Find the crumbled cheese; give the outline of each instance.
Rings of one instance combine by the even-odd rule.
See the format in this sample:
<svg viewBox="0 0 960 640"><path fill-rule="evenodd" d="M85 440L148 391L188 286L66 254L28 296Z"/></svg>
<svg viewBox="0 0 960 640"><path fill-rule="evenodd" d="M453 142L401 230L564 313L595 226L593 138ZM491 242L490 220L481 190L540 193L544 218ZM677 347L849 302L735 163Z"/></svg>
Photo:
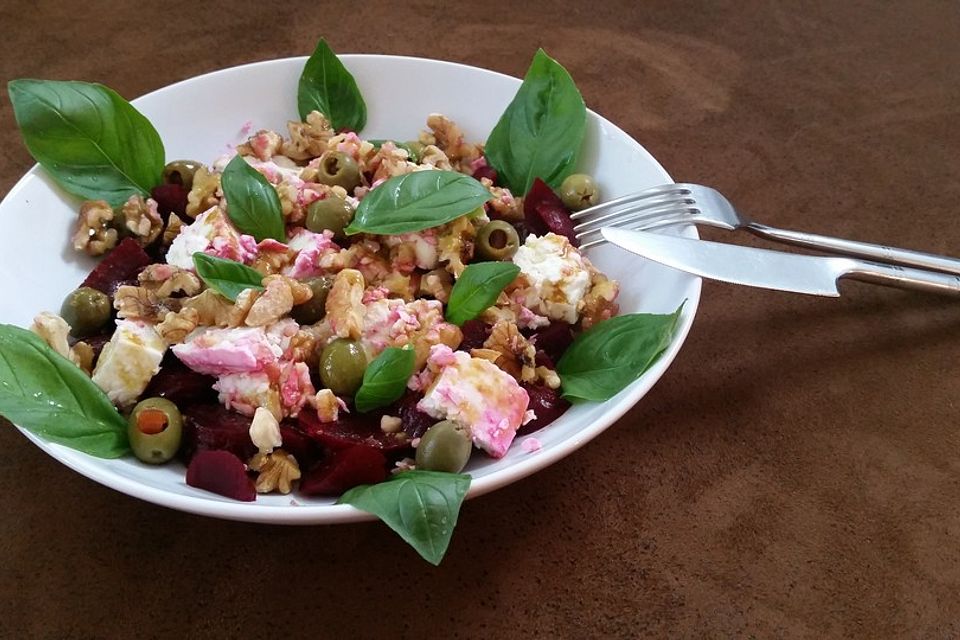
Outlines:
<svg viewBox="0 0 960 640"><path fill-rule="evenodd" d="M200 214L193 223L183 228L173 241L166 255L167 263L184 269L194 269L193 254L197 252L204 252L222 258L247 263L251 262L257 255L257 242L252 236L240 234L233 226L223 211L215 206Z"/></svg>
<svg viewBox="0 0 960 640"><path fill-rule="evenodd" d="M563 320L572 324L577 321L582 302L590 284L590 273L582 257L566 238L552 233L539 237L530 235L514 256L513 261L530 282L531 286L519 292L517 301L532 310L555 320Z"/></svg>
<svg viewBox="0 0 960 640"><path fill-rule="evenodd" d="M110 341L104 346L92 375L92 380L106 393L110 400L119 406L127 406L133 403L144 391L152 378L159 370L167 345L151 324L134 320L120 320Z"/></svg>

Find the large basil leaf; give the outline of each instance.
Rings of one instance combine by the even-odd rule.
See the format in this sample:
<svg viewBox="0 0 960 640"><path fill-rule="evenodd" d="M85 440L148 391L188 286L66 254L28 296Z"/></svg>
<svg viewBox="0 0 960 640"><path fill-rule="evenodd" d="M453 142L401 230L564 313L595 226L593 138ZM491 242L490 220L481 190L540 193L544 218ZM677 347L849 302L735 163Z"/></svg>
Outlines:
<svg viewBox="0 0 960 640"><path fill-rule="evenodd" d="M612 397L635 380L653 364L671 342L682 308L682 304L674 313L661 315L653 314L632 314L617 316L599 323L576 338L557 364L557 372L560 378L563 396L573 402L586 401L604 401Z"/></svg>
<svg viewBox="0 0 960 640"><path fill-rule="evenodd" d="M0 414L19 426L47 440L59 443L97 457L115 458L128 452L127 422L118 412L104 393L81 369L56 352L34 333L12 325L0 324Z"/></svg>
<svg viewBox="0 0 960 640"><path fill-rule="evenodd" d="M577 161L586 126L586 109L583 99L568 72L541 49L536 53L520 88L489 136L485 149L487 160L497 171L500 179L517 195L526 194L537 176L552 187L557 188L565 177L571 173Z"/></svg>
<svg viewBox="0 0 960 640"><path fill-rule="evenodd" d="M355 396L354 403L357 410L363 414L375 408L387 405L398 399L404 394L407 383L413 372L415 361L415 355L413 350L393 347L389 347L382 352L369 364L364 373L362 384Z"/></svg>
<svg viewBox="0 0 960 640"><path fill-rule="evenodd" d="M335 130L346 129L356 132L361 131L366 122L366 106L355 80L332 51L324 39L320 39L314 52L308 59L300 76L298 88L298 107L301 119L305 120L308 114L314 110L321 112L329 121Z"/></svg>
<svg viewBox="0 0 960 640"><path fill-rule="evenodd" d="M391 480L373 485L363 485L349 490L338 500L337 504L348 504L377 516L396 532L425 559L432 564L438 565L445 554L458 518L460 507L471 483L470 475L416 470L396 474Z"/></svg>
<svg viewBox="0 0 960 640"><path fill-rule="evenodd" d="M225 166L221 180L222 188L227 205L227 213L234 225L242 232L253 236L258 242L268 238L282 242L286 241L285 227L280 200L275 188L269 183L265 177L249 165L241 156L237 155Z"/></svg>
<svg viewBox="0 0 960 640"><path fill-rule="evenodd" d="M482 262L468 265L456 281L451 291L446 312L446 320L459 326L465 322L474 318L493 305L504 288L514 280L520 272L520 268L513 263L501 262Z"/></svg>
<svg viewBox="0 0 960 640"><path fill-rule="evenodd" d="M417 231L445 224L476 209L492 198L491 193L474 178L457 172L438 170L424 170L393 177L369 192L362 200L350 225L345 229L346 233L399 234Z"/></svg>
<svg viewBox="0 0 960 640"><path fill-rule="evenodd" d="M263 290L262 281L263 275L251 268L238 262L213 256L197 251L193 256L194 265L197 273L208 286L216 292L233 302L242 291L249 288Z"/></svg>
<svg viewBox="0 0 960 640"><path fill-rule="evenodd" d="M138 111L114 91L102 85L80 82L22 79L9 82L8 89L15 117L28 150L61 187L70 193L85 199L102 199L117 207L134 194L147 195L160 182L165 158L162 141L151 123Z"/></svg>

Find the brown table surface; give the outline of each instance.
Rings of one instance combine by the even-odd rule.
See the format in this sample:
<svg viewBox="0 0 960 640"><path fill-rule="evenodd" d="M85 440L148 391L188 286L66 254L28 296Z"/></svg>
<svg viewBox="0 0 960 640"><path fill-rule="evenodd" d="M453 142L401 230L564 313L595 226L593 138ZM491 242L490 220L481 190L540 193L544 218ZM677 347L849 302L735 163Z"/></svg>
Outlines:
<svg viewBox="0 0 960 640"><path fill-rule="evenodd" d="M528 479L466 504L448 556L439 568L430 567L380 523L296 528L235 523L188 515L142 502L96 484L53 461L9 427L0 430L0 636L5 637L438 637L957 637L960 633L960 455L956 371L960 356L960 303L944 298L857 284L845 285L843 299L807 297L707 282L693 331L673 367L624 419L579 452ZM746 211L771 224L960 255L960 77L960 11L950 2L551 2L538 9L500 0L444 7L440 2L273 3L235 2L219 7L171 0L148 10L131 3L5 2L0 7L0 80L30 77L103 81L130 98L194 75L245 62L309 53L320 34L337 50L437 57L521 75L538 44L570 69L588 104L640 140L677 180L713 184ZM5 193L31 164L5 98L0 100L0 193Z"/></svg>

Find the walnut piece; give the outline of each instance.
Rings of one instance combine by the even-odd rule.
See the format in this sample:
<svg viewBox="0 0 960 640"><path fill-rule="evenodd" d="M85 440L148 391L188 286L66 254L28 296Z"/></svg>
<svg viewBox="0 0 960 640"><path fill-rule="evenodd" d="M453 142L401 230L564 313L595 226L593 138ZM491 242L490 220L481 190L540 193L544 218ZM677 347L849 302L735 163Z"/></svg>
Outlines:
<svg viewBox="0 0 960 640"><path fill-rule="evenodd" d="M344 269L336 275L326 301L326 318L329 325L337 336L343 338L359 339L363 330L363 321L365 310L362 300L365 287L364 276L358 271L354 269Z"/></svg>
<svg viewBox="0 0 960 640"><path fill-rule="evenodd" d="M260 160L265 162L271 160L272 157L277 154L284 141L282 137L274 131L268 130L260 130L245 142L236 147L237 154L243 156L255 156Z"/></svg>
<svg viewBox="0 0 960 640"><path fill-rule="evenodd" d="M319 111L313 111L307 115L305 122L288 122L287 126L290 136L290 140L283 143L280 149L284 155L295 160L304 160L322 155L327 149L327 141L335 134L328 120Z"/></svg>
<svg viewBox="0 0 960 640"><path fill-rule="evenodd" d="M125 319L138 319L153 322L159 322L169 310L152 290L146 287L126 285L121 285L117 290L114 296L114 307L117 311L117 317Z"/></svg>
<svg viewBox="0 0 960 640"><path fill-rule="evenodd" d="M312 403L317 413L318 420L321 422L333 422L337 421L339 414L340 404L338 399L330 389L322 389L316 393Z"/></svg>
<svg viewBox="0 0 960 640"><path fill-rule="evenodd" d="M162 236L162 244L165 246L169 246L177 236L178 236L184 225L180 217L172 212L168 215L168 220Z"/></svg>
<svg viewBox="0 0 960 640"><path fill-rule="evenodd" d="M447 263L445 268L457 278L465 268L467 263L472 259L474 251L474 242L477 232L477 228L469 216L462 216L444 227L440 233L438 240L438 254L441 261ZM483 224L488 221L484 215L479 217Z"/></svg>
<svg viewBox="0 0 960 640"><path fill-rule="evenodd" d="M420 280L419 294L433 297L433 298L447 304L453 284L453 279L450 273L444 269L436 269L423 274Z"/></svg>
<svg viewBox="0 0 960 640"><path fill-rule="evenodd" d="M83 251L92 256L101 255L116 246L118 238L117 231L109 225L114 219L113 210L107 202L102 200L85 201L80 209L77 229L72 238L74 249L78 251Z"/></svg>
<svg viewBox="0 0 960 640"><path fill-rule="evenodd" d="M71 327L64 319L57 315L49 312L42 312L35 317L30 330L41 338L55 351L75 364L89 375L92 369L93 359L93 350L87 343L78 342L71 348L67 338Z"/></svg>
<svg viewBox="0 0 960 640"><path fill-rule="evenodd" d="M186 336L198 326L199 313L196 309L190 308L183 308L178 312L168 311L164 317L163 321L158 324L156 328L161 337L170 345L181 343L185 340Z"/></svg>
<svg viewBox="0 0 960 640"><path fill-rule="evenodd" d="M581 319L582 328L586 330L595 324L614 316L619 312L619 305L615 302L620 291L617 281L609 279L606 275L589 265L591 274L591 286L582 300Z"/></svg>
<svg viewBox="0 0 960 640"><path fill-rule="evenodd" d="M269 276L263 280L265 290L255 299L243 323L248 326L264 326L275 322L290 312L295 303L293 280L279 275ZM300 287L306 287L299 283L296 283L301 300L303 296ZM312 297L312 291L306 286L307 294Z"/></svg>
<svg viewBox="0 0 960 640"><path fill-rule="evenodd" d="M125 231L134 238L143 246L149 245L161 234L163 223L157 208L159 204L151 198L145 199L140 195L132 195L121 209L121 213Z"/></svg>
<svg viewBox="0 0 960 640"><path fill-rule="evenodd" d="M477 144L466 143L463 132L457 124L445 116L435 113L428 116L427 125L432 131L436 146L445 153L457 170L469 173L469 164L481 156L482 148Z"/></svg>
<svg viewBox="0 0 960 640"><path fill-rule="evenodd" d="M138 281L145 287L152 290L158 298L168 298L175 294L182 294L186 296L193 296L199 293L203 288L203 282L194 272L158 262L147 266L138 276Z"/></svg>
<svg viewBox="0 0 960 640"><path fill-rule="evenodd" d="M270 493L276 490L283 494L289 494L292 489L292 482L301 478L301 473L295 457L279 448L270 453L256 453L249 462L249 468L259 472L255 485L258 493Z"/></svg>
<svg viewBox="0 0 960 640"><path fill-rule="evenodd" d="M218 193L220 188L221 177L219 173L210 172L204 167L199 167L194 175L192 188L188 194L188 203L185 211L188 216L193 218L219 203Z"/></svg>
<svg viewBox="0 0 960 640"><path fill-rule="evenodd" d="M492 327L490 335L484 343L484 348L501 353L502 359L495 362L499 367L521 382L533 382L536 378L536 349L520 332L516 324L508 321L499 321Z"/></svg>
<svg viewBox="0 0 960 640"><path fill-rule="evenodd" d="M240 310L237 306L208 288L199 294L184 301L182 307L184 309L195 309L198 314L198 326L238 327L245 316L245 311Z"/></svg>

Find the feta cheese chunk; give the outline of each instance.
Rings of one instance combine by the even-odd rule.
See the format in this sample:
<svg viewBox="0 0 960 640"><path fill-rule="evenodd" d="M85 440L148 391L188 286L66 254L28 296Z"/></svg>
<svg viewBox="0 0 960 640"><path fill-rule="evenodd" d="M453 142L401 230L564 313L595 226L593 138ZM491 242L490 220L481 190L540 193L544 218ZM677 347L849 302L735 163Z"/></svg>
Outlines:
<svg viewBox="0 0 960 640"><path fill-rule="evenodd" d="M135 320L119 320L115 331L109 342L103 348L91 378L107 395L112 402L121 407L130 405L143 393L152 378L160 369L160 365L167 347L166 343L151 324Z"/></svg>
<svg viewBox="0 0 960 640"><path fill-rule="evenodd" d="M175 237L166 255L167 263L184 269L194 270L193 255L196 252L204 252L222 258L245 263L251 262L257 256L257 242L252 236L239 234L222 210L215 206L197 216L193 223L181 229L180 233Z"/></svg>
<svg viewBox="0 0 960 640"><path fill-rule="evenodd" d="M221 375L212 387L219 392L218 400L227 408L247 416L253 416L258 408L263 408L268 411L278 420L283 419L283 412L279 390L272 382L268 372L261 371L249 373L236 373Z"/></svg>
<svg viewBox="0 0 960 640"><path fill-rule="evenodd" d="M184 342L173 347L173 352L182 362L195 371L210 375L222 375L260 371L266 366L277 362L284 350L276 339L261 327L244 327L242 328L207 328L199 329L189 334Z"/></svg>
<svg viewBox="0 0 960 640"><path fill-rule="evenodd" d="M496 458L504 456L525 418L529 400L526 390L519 386L514 378L487 360L473 357L462 351L454 352L443 344L432 347L427 367L435 376L416 407L434 418L451 420L464 427L470 435L474 445Z"/></svg>
<svg viewBox="0 0 960 640"><path fill-rule="evenodd" d="M589 287L591 278L588 266L576 248L572 246L567 238L551 233L539 237L530 234L514 256L513 261L530 282L530 286L520 290L517 302L542 315L555 320L562 320L572 324L577 322L583 299Z"/></svg>

